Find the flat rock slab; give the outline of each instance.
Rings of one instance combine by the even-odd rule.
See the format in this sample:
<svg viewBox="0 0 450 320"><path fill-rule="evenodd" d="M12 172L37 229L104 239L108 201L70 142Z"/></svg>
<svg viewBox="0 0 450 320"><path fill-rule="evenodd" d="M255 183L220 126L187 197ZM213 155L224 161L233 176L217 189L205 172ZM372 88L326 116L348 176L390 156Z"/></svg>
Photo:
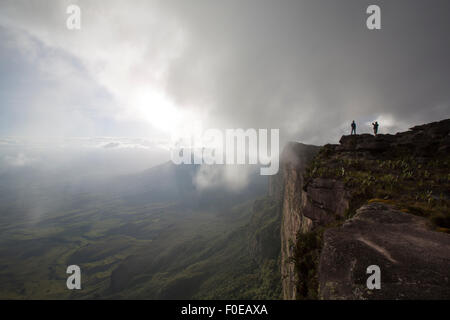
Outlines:
<svg viewBox="0 0 450 320"><path fill-rule="evenodd" d="M355 216L340 227L326 230L324 234L324 241L319 264L319 294L322 299L450 299L450 234L431 231L428 227L426 221L422 218L396 210L391 206L380 203L371 203L360 208ZM366 282L371 275L366 273L367 266L378 265L381 271L381 289L368 290Z"/></svg>

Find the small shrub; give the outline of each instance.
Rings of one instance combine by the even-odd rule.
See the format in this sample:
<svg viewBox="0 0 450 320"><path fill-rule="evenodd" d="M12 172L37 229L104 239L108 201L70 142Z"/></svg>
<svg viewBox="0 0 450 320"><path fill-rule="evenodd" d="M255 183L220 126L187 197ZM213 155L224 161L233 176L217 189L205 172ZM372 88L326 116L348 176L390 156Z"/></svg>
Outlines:
<svg viewBox="0 0 450 320"><path fill-rule="evenodd" d="M317 271L319 262L323 230L321 229L316 229L316 230L301 234L298 235L297 240L297 244L295 250L295 268L298 279L297 294L298 299L318 299L318 284Z"/></svg>

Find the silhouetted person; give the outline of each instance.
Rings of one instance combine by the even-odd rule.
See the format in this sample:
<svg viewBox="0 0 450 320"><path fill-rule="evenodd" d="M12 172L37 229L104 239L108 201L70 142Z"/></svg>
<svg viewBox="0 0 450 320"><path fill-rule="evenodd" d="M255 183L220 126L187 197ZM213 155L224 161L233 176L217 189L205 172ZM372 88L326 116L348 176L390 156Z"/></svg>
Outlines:
<svg viewBox="0 0 450 320"><path fill-rule="evenodd" d="M354 134L356 135L356 124L354 120L353 120L351 124L351 135Z"/></svg>
<svg viewBox="0 0 450 320"><path fill-rule="evenodd" d="M374 123L372 123L373 127L374 135L376 136L377 134L379 125L377 121Z"/></svg>

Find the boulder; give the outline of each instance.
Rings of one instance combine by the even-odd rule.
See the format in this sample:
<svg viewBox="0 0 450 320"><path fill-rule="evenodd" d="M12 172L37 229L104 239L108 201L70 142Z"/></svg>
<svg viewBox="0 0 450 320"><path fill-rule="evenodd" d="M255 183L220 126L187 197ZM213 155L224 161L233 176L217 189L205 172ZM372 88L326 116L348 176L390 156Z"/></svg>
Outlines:
<svg viewBox="0 0 450 320"><path fill-rule="evenodd" d="M323 299L450 299L450 234L435 232L429 229L426 222L423 218L402 212L389 205L382 203L371 203L361 207L353 218L345 222L341 227L329 229L325 231L319 266L319 296ZM381 289L368 289L366 283L371 274L367 274L367 268L372 265L378 265L381 271Z"/></svg>

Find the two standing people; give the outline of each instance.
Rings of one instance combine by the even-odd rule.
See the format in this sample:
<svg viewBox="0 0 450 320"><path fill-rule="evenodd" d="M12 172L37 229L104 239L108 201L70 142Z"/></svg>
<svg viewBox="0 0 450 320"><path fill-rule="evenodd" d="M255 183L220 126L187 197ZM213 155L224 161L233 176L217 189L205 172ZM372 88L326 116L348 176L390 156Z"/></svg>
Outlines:
<svg viewBox="0 0 450 320"><path fill-rule="evenodd" d="M378 129L379 125L377 121L373 122L375 123L372 123L374 134L375 135L377 135L378 131ZM351 124L351 135L355 134L356 136L356 124L354 120L353 120Z"/></svg>

